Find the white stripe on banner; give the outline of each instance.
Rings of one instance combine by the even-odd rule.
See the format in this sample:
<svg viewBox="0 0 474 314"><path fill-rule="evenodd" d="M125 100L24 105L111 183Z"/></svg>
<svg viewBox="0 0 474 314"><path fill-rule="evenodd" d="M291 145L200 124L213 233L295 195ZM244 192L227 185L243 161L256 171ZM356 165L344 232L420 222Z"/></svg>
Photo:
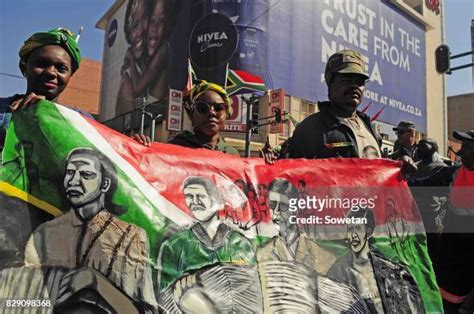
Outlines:
<svg viewBox="0 0 474 314"><path fill-rule="evenodd" d="M104 154L123 171L143 194L150 203L157 208L159 212L180 226L192 223L192 218L183 212L171 202L158 193L154 187L144 179L142 175L115 151L112 147L84 117L79 113L60 105L55 104L62 115L69 120L72 125L100 151ZM150 208L141 207L148 217L153 217L156 213Z"/></svg>

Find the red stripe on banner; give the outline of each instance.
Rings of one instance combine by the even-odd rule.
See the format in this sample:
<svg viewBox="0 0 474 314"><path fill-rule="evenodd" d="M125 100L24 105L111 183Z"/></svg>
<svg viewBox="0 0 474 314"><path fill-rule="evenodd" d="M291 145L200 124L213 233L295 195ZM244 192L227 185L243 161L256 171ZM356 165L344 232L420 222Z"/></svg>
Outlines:
<svg viewBox="0 0 474 314"><path fill-rule="evenodd" d="M452 207L455 209L463 209L468 210L474 208L474 198L472 194L472 187L474 187L474 171L469 171L464 165L456 172L456 176L452 185L451 193L450 198Z"/></svg>
<svg viewBox="0 0 474 314"><path fill-rule="evenodd" d="M262 184L267 187L274 178L283 178L289 181L296 187L304 180L307 194L312 197L332 202L328 199L360 199L358 205L366 203L368 199L373 198L375 216L377 225L388 223L396 217L402 217L405 222L421 222L421 218L415 206L406 182L400 179L400 163L385 159L370 160L364 159L328 159L312 160L300 159L282 160L271 166L266 165L262 158L241 158L206 149L193 149L162 143L153 143L150 148L142 145L130 138L112 130L96 122L88 120L116 151L132 166L163 196L184 212L189 213L182 193L175 193L182 190L182 184L188 176L203 176L211 179L227 199L228 207L225 211L238 208L234 218L240 220L244 220L254 216L251 212L257 206L252 206L250 198L244 208L232 201L231 196L235 194L235 180L242 180L253 187L258 202L258 187ZM347 207L329 210L313 211L316 216L329 214L333 217L344 217L347 213ZM261 222L270 222L269 210L259 213Z"/></svg>
<svg viewBox="0 0 474 314"><path fill-rule="evenodd" d="M458 304L462 303L467 297L469 295L463 296L458 296L448 292L439 287L441 294L442 298L451 303Z"/></svg>

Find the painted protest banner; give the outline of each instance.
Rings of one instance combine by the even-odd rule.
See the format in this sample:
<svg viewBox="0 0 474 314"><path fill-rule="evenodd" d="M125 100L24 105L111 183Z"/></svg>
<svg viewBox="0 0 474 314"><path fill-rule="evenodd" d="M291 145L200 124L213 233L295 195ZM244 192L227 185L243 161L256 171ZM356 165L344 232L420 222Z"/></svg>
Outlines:
<svg viewBox="0 0 474 314"><path fill-rule="evenodd" d="M336 159L310 160L283 160L267 166L261 158L244 159L205 149L191 149L168 144L155 143L147 147L67 108L44 100L27 110L15 112L7 136L1 171L0 208L0 299L45 299L58 310L77 308L137 311L148 310L185 311L190 310L231 312L318 311L441 312L441 301L427 251L422 220L405 182L400 179L399 164L390 160Z"/></svg>

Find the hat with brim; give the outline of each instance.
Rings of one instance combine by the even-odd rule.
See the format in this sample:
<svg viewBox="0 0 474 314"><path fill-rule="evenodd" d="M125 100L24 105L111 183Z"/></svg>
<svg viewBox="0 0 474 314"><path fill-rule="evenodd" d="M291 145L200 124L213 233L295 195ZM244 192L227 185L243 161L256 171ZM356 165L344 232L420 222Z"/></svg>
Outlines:
<svg viewBox="0 0 474 314"><path fill-rule="evenodd" d="M453 137L456 139L464 142L465 141L470 141L474 142L474 130L471 130L466 132L456 131L453 132Z"/></svg>
<svg viewBox="0 0 474 314"><path fill-rule="evenodd" d="M330 56L326 65L325 74L325 78L326 84L330 85L336 73L345 74L358 74L362 76L366 79L369 79L369 77L365 71L365 62L361 54L354 50L347 49L345 50L341 50Z"/></svg>
<svg viewBox="0 0 474 314"><path fill-rule="evenodd" d="M399 122L398 126L397 126L393 128L394 131L405 130L411 130L416 131L416 127L414 123L410 121L403 121Z"/></svg>

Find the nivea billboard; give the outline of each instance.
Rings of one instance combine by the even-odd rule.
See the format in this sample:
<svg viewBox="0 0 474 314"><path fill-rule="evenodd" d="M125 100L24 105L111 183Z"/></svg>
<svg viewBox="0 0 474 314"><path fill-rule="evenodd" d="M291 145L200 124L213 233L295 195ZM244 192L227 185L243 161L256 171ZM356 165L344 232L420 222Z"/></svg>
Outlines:
<svg viewBox="0 0 474 314"><path fill-rule="evenodd" d="M388 1L364 0L319 0L275 1L267 0L251 1L247 0L226 1L212 0L205 5L209 11L218 12L227 16L234 21L239 31L239 45L235 54L231 60L230 67L241 69L262 77L270 89L283 88L286 93L314 102L327 99L327 87L324 81L324 70L328 57L333 53L344 48L356 49L363 54L367 62L367 69L370 79L366 86L366 94L361 108L365 108L370 104L367 113L373 116L379 112L377 120L396 125L401 120L412 120L421 131L426 131L426 91L425 50L425 33L424 28Z"/></svg>
<svg viewBox="0 0 474 314"><path fill-rule="evenodd" d="M367 72L371 78L366 87L366 94L362 109L371 103L368 112L372 116L381 111L378 120L396 125L400 120L414 121L420 131L426 131L426 98L425 39L424 29L387 1L361 0L329 1L301 1L283 1L269 10L269 86L282 87L291 94L311 101L327 99L327 88L324 81L324 72L326 61L331 54L343 48L358 49L367 59Z"/></svg>
<svg viewBox="0 0 474 314"><path fill-rule="evenodd" d="M204 45L210 56L227 56L227 52L235 50L229 60L212 66L195 64L198 76L224 84L227 65L232 69L240 69L261 77L270 89L283 88L288 94L313 102L327 100L327 88L323 78L326 61L331 54L343 48L357 49L366 57L370 79L361 109L370 104L367 112L372 116L379 113L378 120L396 125L401 119L415 122L419 130L426 131L426 98L425 39L424 28L387 0L297 0L291 1L261 0L206 0L202 1L180 0L178 5L166 6L166 32L162 33L160 49L149 49L135 62L129 62L133 55L126 53L135 41L126 42L125 26L130 25L142 6L136 6L137 13L127 9L135 1L146 8L143 20L148 21L143 29L142 41L153 44L153 21L162 13L152 0L128 1L110 20L107 34L108 44L105 52L101 115L104 120L134 109L135 99L145 99L148 104L168 96L167 88L183 90L187 80L187 61L192 50L204 48L198 38L212 38L212 44ZM222 30L199 24L206 21L206 17L224 15L229 18L222 23ZM191 39L193 30L204 29L197 36L195 42ZM125 89L122 85L128 81L133 83L132 88ZM124 100L128 100L128 108L121 110ZM233 49L230 44L236 39L237 48ZM124 96L122 90L134 91ZM232 35L233 29L237 29L237 36ZM141 71L130 71L135 68Z"/></svg>

